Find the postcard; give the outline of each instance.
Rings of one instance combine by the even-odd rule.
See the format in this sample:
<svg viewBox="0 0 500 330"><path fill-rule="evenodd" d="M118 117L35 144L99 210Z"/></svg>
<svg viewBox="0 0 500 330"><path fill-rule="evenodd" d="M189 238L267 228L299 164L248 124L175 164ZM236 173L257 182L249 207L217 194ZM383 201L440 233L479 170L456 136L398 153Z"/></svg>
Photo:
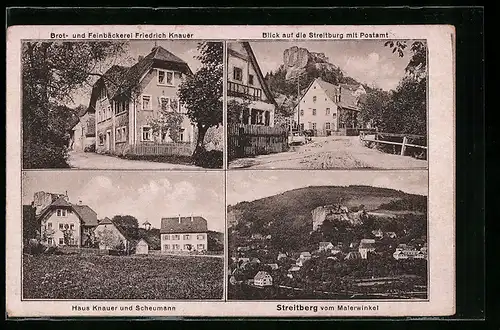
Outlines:
<svg viewBox="0 0 500 330"><path fill-rule="evenodd" d="M7 31L7 120L6 305L8 317L288 317L397 317L446 316L455 314L455 27L442 25L354 26L157 26L12 26Z"/></svg>

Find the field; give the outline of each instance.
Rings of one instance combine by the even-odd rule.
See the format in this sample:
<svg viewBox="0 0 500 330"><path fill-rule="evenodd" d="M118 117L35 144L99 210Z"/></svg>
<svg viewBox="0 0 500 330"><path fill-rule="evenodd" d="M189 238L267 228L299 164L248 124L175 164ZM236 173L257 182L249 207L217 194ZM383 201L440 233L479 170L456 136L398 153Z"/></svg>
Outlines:
<svg viewBox="0 0 500 330"><path fill-rule="evenodd" d="M86 255L23 255L23 299L182 299L222 299L223 293L223 259L210 257L172 256L108 256Z"/></svg>

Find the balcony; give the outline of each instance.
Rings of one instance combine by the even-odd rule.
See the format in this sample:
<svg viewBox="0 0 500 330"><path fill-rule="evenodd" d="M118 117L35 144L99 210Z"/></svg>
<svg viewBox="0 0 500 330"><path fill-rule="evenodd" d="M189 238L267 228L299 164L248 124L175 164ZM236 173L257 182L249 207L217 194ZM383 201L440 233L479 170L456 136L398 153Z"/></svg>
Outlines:
<svg viewBox="0 0 500 330"><path fill-rule="evenodd" d="M237 83L233 82L228 82L228 96L231 96L245 98L249 99L253 101L257 101L261 100L262 94L262 90L257 88L252 87Z"/></svg>

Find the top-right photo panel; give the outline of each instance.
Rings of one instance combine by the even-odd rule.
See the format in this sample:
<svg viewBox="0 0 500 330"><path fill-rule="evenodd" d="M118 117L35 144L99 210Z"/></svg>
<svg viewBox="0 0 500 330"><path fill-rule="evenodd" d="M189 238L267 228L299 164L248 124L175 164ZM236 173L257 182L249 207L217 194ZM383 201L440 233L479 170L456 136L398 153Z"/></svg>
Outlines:
<svg viewBox="0 0 500 330"><path fill-rule="evenodd" d="M428 140L427 135L427 45L425 40L383 40L289 41L235 41L227 43L227 141L229 169L422 169L428 168L427 153Z"/></svg>

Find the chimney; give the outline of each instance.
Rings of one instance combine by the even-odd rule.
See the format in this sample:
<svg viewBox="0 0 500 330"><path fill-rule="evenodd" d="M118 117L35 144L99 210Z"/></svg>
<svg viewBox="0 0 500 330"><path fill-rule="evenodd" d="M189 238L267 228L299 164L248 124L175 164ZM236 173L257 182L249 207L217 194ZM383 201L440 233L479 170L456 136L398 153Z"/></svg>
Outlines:
<svg viewBox="0 0 500 330"><path fill-rule="evenodd" d="M80 201L79 199L78 205L82 205L83 204L81 199Z"/></svg>
<svg viewBox="0 0 500 330"><path fill-rule="evenodd" d="M193 214L191 214L191 222L193 222Z"/></svg>
<svg viewBox="0 0 500 330"><path fill-rule="evenodd" d="M178 223L181 224L181 216L179 213L178 218Z"/></svg>

